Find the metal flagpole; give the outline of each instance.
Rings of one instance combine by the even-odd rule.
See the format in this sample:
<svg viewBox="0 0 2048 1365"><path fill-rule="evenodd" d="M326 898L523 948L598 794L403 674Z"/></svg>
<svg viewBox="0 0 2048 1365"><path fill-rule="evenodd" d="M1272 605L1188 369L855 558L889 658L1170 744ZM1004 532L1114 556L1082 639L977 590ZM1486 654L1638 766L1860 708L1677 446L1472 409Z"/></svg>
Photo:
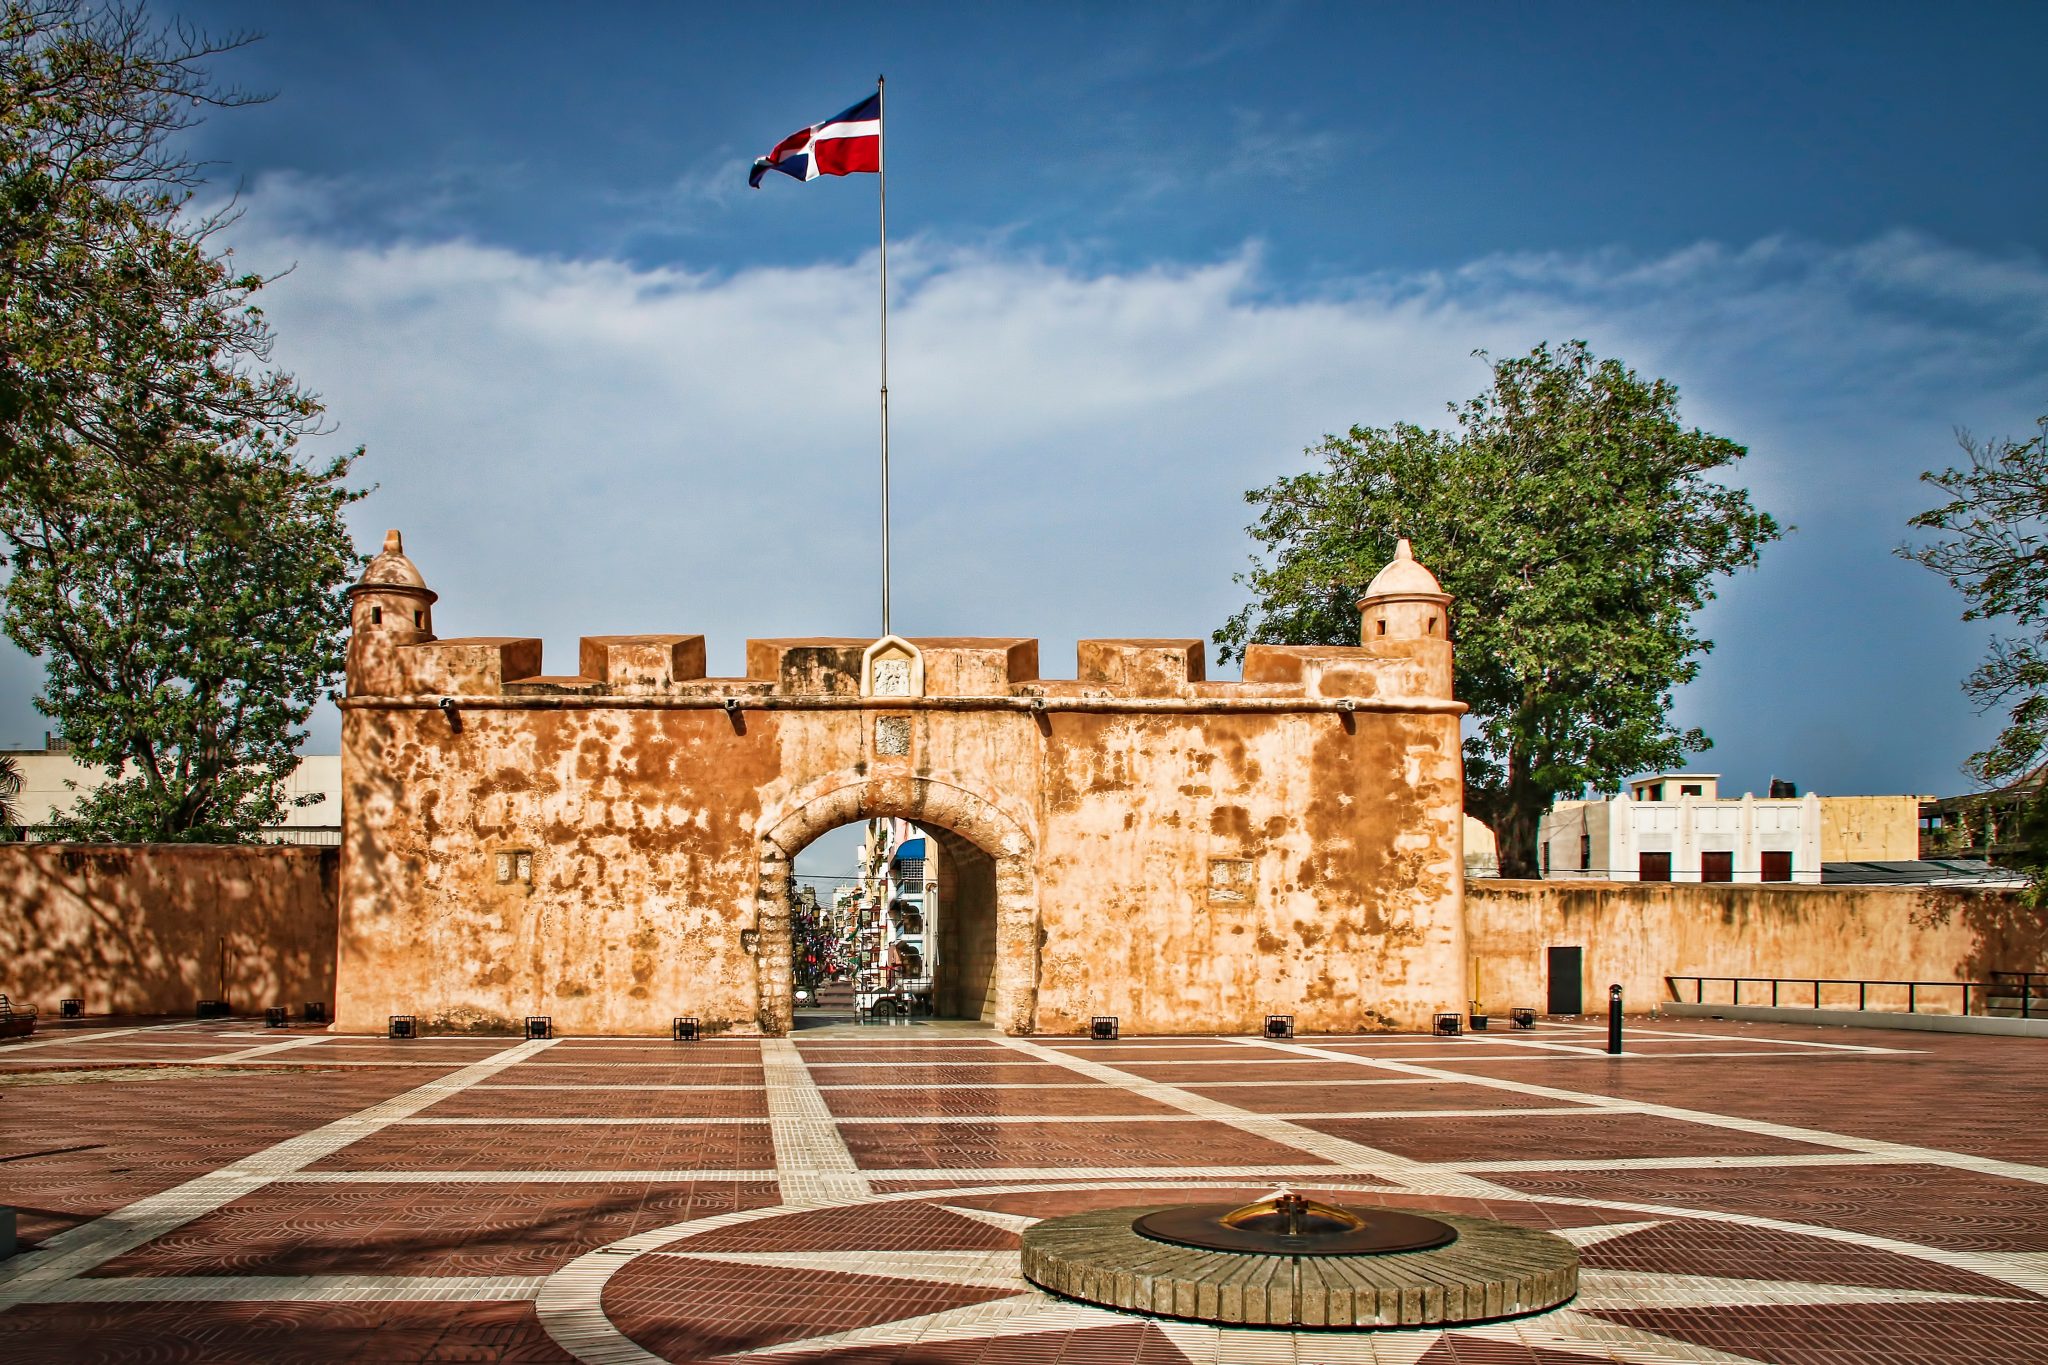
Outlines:
<svg viewBox="0 0 2048 1365"><path fill-rule="evenodd" d="M882 607L882 634L891 635L890 585L890 492L889 469L888 334L887 326L888 304L886 211L886 158L885 77L877 75L878 138L877 142L880 219L880 329L881 351L880 380Z"/></svg>

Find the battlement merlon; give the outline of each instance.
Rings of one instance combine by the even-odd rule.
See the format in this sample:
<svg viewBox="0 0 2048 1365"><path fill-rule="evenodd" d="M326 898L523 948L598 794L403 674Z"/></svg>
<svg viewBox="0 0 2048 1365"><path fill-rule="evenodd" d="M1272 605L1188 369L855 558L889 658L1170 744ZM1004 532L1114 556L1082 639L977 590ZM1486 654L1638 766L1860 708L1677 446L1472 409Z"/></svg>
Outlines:
<svg viewBox="0 0 2048 1365"><path fill-rule="evenodd" d="M1074 679L1042 679L1036 639L1012 637L931 637L902 641L840 636L748 640L745 678L707 678L704 636L692 634L583 636L575 675L545 675L540 640L528 637L435 638L418 602L434 600L394 533L355 590L348 668L348 697L401 703L427 698L579 698L582 704L666 698L683 705L770 699L841 699L838 704L886 704L924 699L1004 699L1076 704L1107 699L1178 701L1192 705L1299 701L1463 710L1453 702L1448 597L1402 541L1395 560L1376 578L1360 603L1362 642L1356 646L1249 645L1240 682L1209 681L1202 640L1144 638L1079 640ZM902 692L882 686L878 648L915 660L915 687Z"/></svg>

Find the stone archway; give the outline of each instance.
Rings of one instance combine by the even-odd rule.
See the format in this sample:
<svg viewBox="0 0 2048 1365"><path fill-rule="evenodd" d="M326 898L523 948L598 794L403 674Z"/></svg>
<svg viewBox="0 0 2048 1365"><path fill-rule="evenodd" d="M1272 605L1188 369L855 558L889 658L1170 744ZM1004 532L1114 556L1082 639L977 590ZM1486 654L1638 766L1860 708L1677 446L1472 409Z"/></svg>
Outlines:
<svg viewBox="0 0 2048 1365"><path fill-rule="evenodd" d="M901 817L944 834L947 850L957 859L971 850L993 864L994 958L989 1022L1013 1036L1034 1032L1041 935L1034 842L1026 830L989 800L949 781L930 779L853 778L775 814L762 826L756 912L757 940L754 953L759 991L759 1024L764 1034L787 1034L794 1019L788 891L795 855L815 838L833 828L871 818Z"/></svg>

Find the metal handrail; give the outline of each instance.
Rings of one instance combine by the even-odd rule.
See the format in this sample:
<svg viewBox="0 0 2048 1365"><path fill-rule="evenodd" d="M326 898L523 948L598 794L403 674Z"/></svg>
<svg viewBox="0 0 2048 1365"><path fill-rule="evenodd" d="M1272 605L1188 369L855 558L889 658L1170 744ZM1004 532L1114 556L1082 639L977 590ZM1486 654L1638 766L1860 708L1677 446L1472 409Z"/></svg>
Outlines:
<svg viewBox="0 0 2048 1365"><path fill-rule="evenodd" d="M1664 979L1673 1001L1683 1001L1680 983L1693 983L1695 1004L1704 1004L1704 986L1709 983L1725 983L1731 985L1729 1004L1739 1006L1744 985L1769 985L1771 1006L1780 1005L1780 987L1788 984L1812 989L1811 1008L1820 1009L1822 986L1857 986L1857 1009L1865 1010L1870 987L1907 988L1907 1013L1917 1013L1918 993L1924 989L1961 991L1963 1015L1970 1016L1973 992L1982 1000L2014 994L1996 984L2000 978L2020 978L2019 998L2022 1018L2031 1018L2036 980L2042 982L2041 997L2048 1004L2048 972L1991 972L1992 985L1980 982L1926 981L1865 978L1765 977L1668 975Z"/></svg>

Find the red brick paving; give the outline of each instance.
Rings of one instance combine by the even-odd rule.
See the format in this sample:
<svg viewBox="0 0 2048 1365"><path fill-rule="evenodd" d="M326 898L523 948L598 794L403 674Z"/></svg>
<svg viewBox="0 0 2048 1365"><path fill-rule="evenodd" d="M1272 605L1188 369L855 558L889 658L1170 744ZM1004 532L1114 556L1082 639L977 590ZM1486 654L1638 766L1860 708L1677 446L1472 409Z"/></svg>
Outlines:
<svg viewBox="0 0 2048 1365"><path fill-rule="evenodd" d="M1966 1360L1971 1365L2037 1365L2048 1360L2048 1304L1922 1304L1770 1306L1747 1307L1734 1311L1709 1309L1602 1312L1601 1318L1676 1335L1690 1341L1782 1365L1841 1365L1859 1361L1907 1363Z"/></svg>
<svg viewBox="0 0 2048 1365"><path fill-rule="evenodd" d="M1934 1261L1817 1235L1821 1228L1991 1256L2048 1252L2048 1184L1925 1163L1714 1167L1720 1154L1798 1154L1805 1143L1632 1114L1527 1115L1558 1100L1447 1080L1397 1086L1332 1084L1392 1075L1368 1064L1377 1059L2018 1161L2048 1162L2041 1041L1698 1023L1630 1024L1634 1056L1616 1060L1482 1042L1416 1039L1342 1045L1361 1062L1279 1062L1280 1050L1188 1040L1056 1041L1065 1054L1170 1083L1252 1113L1347 1113L1303 1125L1425 1161L1556 1160L1558 1168L1485 1175L1517 1197L1448 1199L1406 1192L1334 1165L1335 1198L1485 1215L1554 1231L1646 1220L1656 1225L1591 1243L1583 1254L1590 1285L1609 1272L1864 1286L1869 1304L1602 1308L1612 1322L1782 1365L1955 1365L2048 1360L2048 1305L2009 1283ZM1122 1204L1260 1197L1274 1181L1128 1183L1111 1190L946 1191L911 1200L775 1213L776 1185L710 1177L679 1184L391 1179L380 1173L772 1168L775 1163L758 1043L568 1040L421 1110L420 1118L745 1118L741 1123L398 1124L368 1134L307 1169L365 1176L349 1183L283 1179L91 1269L85 1282L170 1276L540 1276L634 1234L752 1210L757 1215L671 1244L690 1251L825 1252L847 1257L833 1273L648 1254L623 1258L603 1297L617 1324L653 1350L687 1360L1006 1297L1012 1291L861 1273L862 1258L899 1249L1001 1254L1014 1235L937 1205L1041 1216ZM0 1201L21 1204L29 1243L517 1046L514 1039L333 1039L275 1056L289 1065L192 1068L199 1058L316 1034L231 1023L115 1038L66 1033L63 1047L0 1056ZM896 1034L798 1038L813 1079L832 1115L904 1120L836 1128L877 1192L986 1183L989 1167L1059 1167L1080 1181L1104 1166L1314 1166L1315 1157L1218 1121L1121 1122L1101 1116L1173 1111L988 1040L943 1043ZM528 1303L196 1302L25 1304L0 1309L0 1361L566 1360ZM844 1362L1182 1361L1161 1331L1136 1321L1122 1327L841 1350L798 1358ZM1454 1331L1427 1347L1426 1365L1582 1365L1626 1346L1563 1350ZM1807 1225L1814 1233L1592 1207L1577 1199L1707 1210ZM1599 1161L1640 1156L1698 1158L1699 1166L1602 1171ZM1904 1290L1980 1296L2002 1302L1884 1302ZM1538 1028L1530 1038L1597 1046L1598 1034ZM901 1180L888 1172L929 1166L959 1172L943 1182ZM919 1123L938 1117L1043 1117L1043 1123ZM1892 1049L1886 1054L1811 1049L1814 1041Z"/></svg>
<svg viewBox="0 0 2048 1365"><path fill-rule="evenodd" d="M1582 1251L1585 1266L1623 1270L1745 1278L1793 1280L2015 1298L2023 1292L2011 1285L1950 1266L1886 1251L1805 1235L1736 1224L1685 1220L1662 1224L1596 1243Z"/></svg>
<svg viewBox="0 0 2048 1365"><path fill-rule="evenodd" d="M1170 1106L1131 1094L1120 1088L1091 1082L1072 1086L1017 1090L877 1086L873 1088L825 1090L824 1097L829 1110L837 1117L902 1116L961 1117L977 1115L1168 1115L1180 1112Z"/></svg>
<svg viewBox="0 0 2048 1365"><path fill-rule="evenodd" d="M311 1170L345 1171L728 1170L760 1170L774 1167L774 1151L767 1123L700 1124L686 1121L672 1124L582 1125L536 1125L526 1126L406 1124L383 1129L310 1166Z"/></svg>
<svg viewBox="0 0 2048 1365"><path fill-rule="evenodd" d="M0 1313L0 1360L75 1365L325 1365L330 1362L395 1365L401 1362L462 1361L555 1365L576 1360L548 1337L528 1303L442 1304L189 1303L160 1305L95 1304L25 1305Z"/></svg>
<svg viewBox="0 0 2048 1365"><path fill-rule="evenodd" d="M167 1077L145 1070L108 1073L106 1078L61 1085L12 1085L0 1090L0 1201L19 1208L19 1239L31 1246L47 1236L233 1162L330 1120L351 1114L421 1082L418 1072L322 1072L317 1084L289 1074L226 1072L216 1075Z"/></svg>
<svg viewBox="0 0 2048 1365"><path fill-rule="evenodd" d="M279 1184L237 1200L93 1271L99 1277L187 1275L526 1275L550 1273L582 1253L641 1232L715 1214L775 1205L781 1199L774 1183L699 1181L683 1184L564 1185L504 1184L386 1185Z"/></svg>
<svg viewBox="0 0 2048 1365"><path fill-rule="evenodd" d="M1578 1160L1648 1157L1713 1156L1811 1153L1840 1150L1792 1140L1691 1123L1590 1110L1586 1115L1504 1114L1496 1118L1398 1119L1355 1118L1301 1120L1302 1126L1401 1155L1429 1161L1535 1160L1550 1157Z"/></svg>
<svg viewBox="0 0 2048 1365"><path fill-rule="evenodd" d="M742 1223L669 1243L669 1249L696 1251L859 1251L897 1247L934 1250L992 1250L1018 1247L1017 1235L925 1202L905 1202L893 1204L820 1209Z"/></svg>
<svg viewBox="0 0 2048 1365"><path fill-rule="evenodd" d="M1689 1206L1862 1232L1950 1249L2007 1252L2048 1252L2048 1185L1932 1166L1873 1165L1846 1167L1645 1170L1573 1173L1515 1172L1494 1175L1496 1182L1540 1196L1628 1201L1642 1204Z"/></svg>
<svg viewBox="0 0 2048 1365"><path fill-rule="evenodd" d="M1143 1124L1069 1118L1061 1121L991 1125L960 1124L895 1128L878 1125L851 1125L840 1130L843 1140L863 1169L1014 1167L1061 1167L1082 1170L1106 1166L1185 1164L1190 1154L1199 1154L1202 1164L1251 1165L1314 1165L1320 1159L1215 1122Z"/></svg>
<svg viewBox="0 0 2048 1365"><path fill-rule="evenodd" d="M1505 1111L1558 1105L1559 1101L1481 1086L1450 1083L1396 1084L1321 1084L1309 1085L1263 1084L1255 1086L1186 1086L1191 1092L1258 1113L1369 1113L1382 1110L1418 1110L1463 1109L1504 1111L1503 1121L1516 1122Z"/></svg>
<svg viewBox="0 0 2048 1365"><path fill-rule="evenodd" d="M603 1299L604 1311L625 1334L649 1350L677 1361L698 1361L781 1342L882 1323L1012 1296L1013 1291L843 1273L807 1272L715 1263L657 1254L639 1258L620 1270L607 1285ZM857 1258L848 1267L857 1272Z"/></svg>
<svg viewBox="0 0 2048 1365"><path fill-rule="evenodd" d="M479 1085L441 1101L422 1113L422 1117L631 1117L654 1118L683 1117L766 1118L768 1113L763 1090L601 1090L579 1089L537 1090Z"/></svg>

